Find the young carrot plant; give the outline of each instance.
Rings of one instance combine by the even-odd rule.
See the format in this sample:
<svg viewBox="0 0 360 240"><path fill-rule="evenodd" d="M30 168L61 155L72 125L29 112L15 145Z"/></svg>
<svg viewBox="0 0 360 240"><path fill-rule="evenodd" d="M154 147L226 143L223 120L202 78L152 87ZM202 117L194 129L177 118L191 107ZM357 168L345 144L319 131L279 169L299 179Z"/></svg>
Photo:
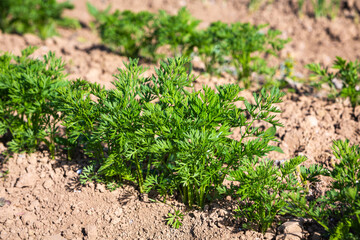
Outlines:
<svg viewBox="0 0 360 240"><path fill-rule="evenodd" d="M141 76L145 69L139 66L137 60L131 60L124 71L120 69L114 82L115 89L106 90L106 94L98 95L95 105L100 104L100 117L94 117L96 124L91 123L89 127L96 126L91 131L91 146L103 146L103 156L99 155L94 167L97 176L101 175L113 180L136 182L141 193L156 190L166 199L167 194L178 196L190 207L198 207L203 208L206 202L211 201L212 197L222 185L227 174L240 166L245 156L263 156L270 151L278 149L268 144L275 139L275 127L281 125L272 114L280 111L272 105L281 102L282 93L275 89L268 93L264 90L258 94L254 94L255 104L251 104L238 94L242 91L238 85L230 85L218 86L216 91L205 86L199 91L188 91L195 79L186 66L191 60L187 58L176 58L160 63L160 68L155 69L156 75L146 78ZM234 128L240 128L242 133L240 142L228 137ZM265 129L252 126L257 121L266 122L273 126ZM239 108L234 104L239 101L243 102L245 107ZM74 125L83 122L75 120ZM256 140L247 140L249 137Z"/></svg>
<svg viewBox="0 0 360 240"><path fill-rule="evenodd" d="M226 40L229 35L229 28L228 24L219 21L213 23L207 28L203 30L198 31L193 34L190 40L190 46L187 50L187 55L191 55L192 51L197 48L197 53L205 65L205 71L211 75L220 73L220 68L226 64L230 60L226 59L229 55L228 48L226 44Z"/></svg>
<svg viewBox="0 0 360 240"><path fill-rule="evenodd" d="M314 14L316 18L323 17L331 17L332 19L336 17L339 13L339 12L341 5L341 0L332 0L328 1L324 0L315 0L311 2L313 8Z"/></svg>
<svg viewBox="0 0 360 240"><path fill-rule="evenodd" d="M196 32L196 28L201 21L195 19L185 7L183 7L178 11L177 15L170 15L164 11L160 9L157 20L153 26L154 30L153 34L158 46L162 46L166 45L170 46L172 52L174 57L184 54L190 43L191 36Z"/></svg>
<svg viewBox="0 0 360 240"><path fill-rule="evenodd" d="M109 14L110 7L104 11L100 11L87 2L88 10L96 19L97 27L102 41L114 51L118 52L132 58L146 55L151 47L151 39L149 43L147 39L151 38L150 27L154 19L154 14L146 11L135 13L128 10L124 11L116 10L113 14ZM155 54L156 49L154 49L150 52L151 56Z"/></svg>
<svg viewBox="0 0 360 240"><path fill-rule="evenodd" d="M247 158L243 159L242 164L238 169L230 173L230 180L240 183L232 187L235 194L239 199L239 207L234 211L238 212L235 216L241 219L247 219L243 226L246 229L253 229L265 233L272 225L276 215L283 213L284 208L288 205L288 192L300 192L304 190L298 178L297 169L299 165L307 159L304 157L297 157L286 161L282 164L276 165L274 161L266 160L260 160L257 158Z"/></svg>
<svg viewBox="0 0 360 240"><path fill-rule="evenodd" d="M90 83L84 80L79 80L70 82L67 88L60 89L59 92L61 96L61 101L57 109L65 115L62 124L66 130L66 138L59 138L59 144L61 143L64 147L68 149L68 157L71 158L73 152L81 147L87 155L97 158L101 158L103 155L103 148L101 144L92 140L93 133L99 124L99 119L104 108L103 107L102 100L107 93L107 91L95 83ZM94 99L98 100L95 103Z"/></svg>
<svg viewBox="0 0 360 240"><path fill-rule="evenodd" d="M320 77L320 81L313 85L320 87L322 83L327 83L331 88L330 98L338 97L349 98L352 105L354 107L360 104L360 63L357 61L354 62L350 61L348 62L340 57L337 56L332 68L339 71L335 73L328 71L328 68L321 68L320 64L314 64L314 63L307 65L307 68L313 72L316 77Z"/></svg>
<svg viewBox="0 0 360 240"><path fill-rule="evenodd" d="M271 68L268 67L266 61L261 56L261 54L269 54L275 56L277 56L279 50L283 48L285 43L289 41L289 39L284 40L277 37L282 33L276 30L269 30L266 32L262 32L266 25L254 26L248 23L244 24L239 22L231 24L227 39L227 45L229 49L232 60L232 63L236 69L238 80L244 82L244 85L247 89L251 84L251 73L255 72L259 74L274 72Z"/></svg>
<svg viewBox="0 0 360 240"><path fill-rule="evenodd" d="M287 211L291 214L301 217L311 218L321 225L330 235L330 239L360 239L360 160L360 148L357 144L351 146L348 140L344 141L334 141L332 149L334 155L339 162L333 164L333 169L322 169L317 166L318 171L302 171L302 178L310 183L317 181L317 176L322 175L332 178L331 186L323 196L314 200L308 199L306 195L295 192L289 194L291 201Z"/></svg>
<svg viewBox="0 0 360 240"><path fill-rule="evenodd" d="M81 26L78 21L70 18L62 17L62 12L66 9L71 9L74 7L69 1L59 3L55 0L49 0L45 1L41 0L2 0L0 3L0 29L4 32L17 33L21 34L28 33L34 33L38 35L43 39L50 37L57 34L56 27L59 26L76 28Z"/></svg>
<svg viewBox="0 0 360 240"><path fill-rule="evenodd" d="M9 143L9 149L15 152L24 151L35 151L41 143L45 143L48 147L53 158L55 153L55 142L58 124L62 120L63 114L59 113L57 107L60 101L60 97L57 91L68 84L65 80L64 65L60 58L56 58L54 53L50 52L41 60L33 59L28 56L34 52L35 48L30 47L22 51L22 55L18 57L10 54L3 54L0 58L0 136L10 131L12 139Z"/></svg>
<svg viewBox="0 0 360 240"><path fill-rule="evenodd" d="M166 220L167 220L167 225L171 225L173 228L178 229L181 225L182 227L182 223L181 220L183 220L184 215L182 214L180 210L175 210L175 212L174 214L170 213L168 213L168 216Z"/></svg>
<svg viewBox="0 0 360 240"><path fill-rule="evenodd" d="M283 94L274 88L269 95L264 89L260 94L254 94L256 104L251 104L238 95L241 90L238 85L225 85L217 87L217 92L204 85L201 91L189 92L182 87L189 85L188 77L185 73L179 78L168 78L168 73L164 76L163 72L158 71L158 78L154 85L159 100L157 104L145 104L144 117L152 130L145 127L141 131L149 131L157 136L155 143L152 147L152 152L160 155L154 162L157 171L172 183L167 188L174 187L173 191L178 193L184 203L191 207L197 206L203 208L206 202L211 201L212 197L222 185L226 175L232 170L236 169L241 163L244 156L264 156L267 152L278 149L267 144L275 139L274 134L275 127L263 130L252 126L255 121L267 122L274 126L282 126L271 114L280 111L273 104L280 102ZM242 137L239 142L228 137L234 128L242 128ZM234 105L238 101L246 103L244 108L239 108ZM247 138L257 138L253 141L246 141ZM166 72L170 72L165 65ZM247 115L252 116L247 119ZM156 188L160 186L152 185Z"/></svg>
<svg viewBox="0 0 360 240"><path fill-rule="evenodd" d="M144 183L148 175L151 175L152 161L153 157L150 153L150 148L155 140L154 135L150 133L144 134L141 131L145 124L142 118L143 105L155 99L150 94L151 89L149 85L150 79L141 76L145 69L138 65L138 60L130 60L130 64L126 64L126 70L119 69L119 74L115 75L116 79L113 83L116 88L108 91L107 96L102 99L103 103L103 112L100 117L99 127L94 133L94 142L98 142L104 144L107 149L107 157L102 160L99 173L108 177L115 177L121 180L135 181L138 184L140 192L143 193L145 187Z"/></svg>
<svg viewBox="0 0 360 240"><path fill-rule="evenodd" d="M231 64L235 67L237 75L239 81L243 81L246 88L251 85L251 73L263 74L272 76L276 71L272 68L268 67L266 61L262 58L266 55L272 55L277 56L279 50L283 48L288 39L284 40L279 38L281 31L271 30L264 32L265 25L260 26L256 26L246 23L234 23L230 25L219 21L213 23L207 28L203 30L197 30L200 21L194 18L186 8L181 8L176 15L170 15L164 11L160 11L156 14L145 12L134 13L130 11L116 11L112 14L109 14L110 7L103 11L99 11L92 5L88 3L88 9L91 15L95 17L98 30L103 42L113 50L130 57L146 57L152 60L156 60L161 56L159 48L164 47L169 47L174 57L182 55L189 57L198 54L204 63L206 71L211 74L218 74L221 68L230 66L224 66Z"/></svg>

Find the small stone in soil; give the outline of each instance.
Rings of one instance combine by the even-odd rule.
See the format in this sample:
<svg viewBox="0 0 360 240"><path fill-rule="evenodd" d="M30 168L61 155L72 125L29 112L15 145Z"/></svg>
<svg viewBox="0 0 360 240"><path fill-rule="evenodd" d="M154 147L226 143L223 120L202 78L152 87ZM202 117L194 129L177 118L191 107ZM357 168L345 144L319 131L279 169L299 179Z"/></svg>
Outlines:
<svg viewBox="0 0 360 240"><path fill-rule="evenodd" d="M99 192L104 193L105 191L105 186L102 184L98 184L97 183L96 188Z"/></svg>
<svg viewBox="0 0 360 240"><path fill-rule="evenodd" d="M123 211L123 209L122 208L118 208L114 213L117 217L120 217L122 215Z"/></svg>
<svg viewBox="0 0 360 240"><path fill-rule="evenodd" d="M43 185L43 186L45 189L49 189L52 188L53 184L53 181L50 179L49 179L45 181Z"/></svg>
<svg viewBox="0 0 360 240"><path fill-rule="evenodd" d="M289 221L284 223L279 227L279 229L278 230L283 233L295 233L302 232L302 228L299 221Z"/></svg>
<svg viewBox="0 0 360 240"><path fill-rule="evenodd" d="M21 188L26 187L30 187L34 186L36 182L35 179L38 177L34 175L36 174L30 173L26 173L20 176L19 180L16 182L16 186L15 187Z"/></svg>
<svg viewBox="0 0 360 240"><path fill-rule="evenodd" d="M300 233L283 233L285 234L281 234L276 236L276 240L301 240L302 238L302 234Z"/></svg>

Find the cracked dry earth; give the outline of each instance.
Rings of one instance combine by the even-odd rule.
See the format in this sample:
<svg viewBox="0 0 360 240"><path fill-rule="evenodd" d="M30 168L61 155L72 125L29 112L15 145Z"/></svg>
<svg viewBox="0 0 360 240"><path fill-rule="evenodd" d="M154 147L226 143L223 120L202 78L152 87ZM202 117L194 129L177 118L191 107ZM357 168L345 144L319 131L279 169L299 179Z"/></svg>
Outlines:
<svg viewBox="0 0 360 240"><path fill-rule="evenodd" d="M59 156L53 161L45 150L30 154L17 154L6 162L0 157L2 171L9 170L9 174L0 173L0 239L46 239L50 240L75 239L265 239L321 239L319 230L314 223L307 219L283 219L284 223L265 235L252 231L243 231L240 227L239 222L232 217L237 202L229 197L206 206L205 211L194 210L187 212L185 206L175 200L171 200L166 203L154 202L138 193L134 186L126 185L111 192L101 184L89 183L84 186L79 184L79 175L77 171L86 165L86 158L67 161L65 157ZM281 55L285 57L290 53L298 63L296 70L305 75L304 65L312 61L329 64L336 55L353 60L359 57L360 49L358 25L345 16L340 17L333 22L326 20L315 20L306 16L300 19L293 13L286 1L276 1L271 5L266 5L251 15L246 10L246 3L242 1L170 1L155 0L139 1L94 1L89 1L102 9L111 3L114 8L124 9L156 11L161 8L173 13L185 3L195 17L202 20L205 27L210 21L220 20L228 22L237 21L249 21L253 23L269 23L271 27L277 28L294 40L282 51ZM323 93L319 92L314 93L303 88L296 93L288 93L279 106L283 112L277 116L285 126L278 129L279 145L285 154L272 153L267 157L277 160L286 159L299 155L307 155L306 165L317 163L329 166L332 156L330 148L333 140L348 138L354 144L360 143L360 107L352 109L347 101L332 102L325 99ZM81 78L111 87L112 76L127 58L108 52L101 46L99 38L87 27L76 30L60 30L61 37L53 37L43 41L30 33L23 36L0 33L0 51L10 51L17 54L28 45L40 46L34 57L40 56L51 49L67 63L66 70L69 74L69 79ZM174 208L183 210L185 214L182 227L174 229L166 225L165 218L169 212L174 212ZM76 8L66 14L80 19L86 27L91 19L87 13L84 0L74 1ZM205 83L212 87L222 83L234 83L232 76L224 76L220 79L200 76L195 85L196 89ZM322 193L328 183L324 178L317 187L318 194ZM252 93L244 91L243 96L250 97ZM0 143L0 153L7 147ZM151 74L154 70L150 70L145 74Z"/></svg>

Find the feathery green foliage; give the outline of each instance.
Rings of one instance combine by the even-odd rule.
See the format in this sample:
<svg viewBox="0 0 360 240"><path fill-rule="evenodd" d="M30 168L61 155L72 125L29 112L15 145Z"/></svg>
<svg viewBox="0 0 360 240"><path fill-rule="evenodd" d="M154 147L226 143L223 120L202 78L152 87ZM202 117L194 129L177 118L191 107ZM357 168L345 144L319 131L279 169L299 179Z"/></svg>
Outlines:
<svg viewBox="0 0 360 240"><path fill-rule="evenodd" d="M151 42L149 29L154 20L154 14L146 11L142 11L138 13L134 13L128 10L122 11L116 10L113 14L109 14L110 7L103 11L99 11L89 3L86 4L91 15L95 17L98 30L103 43L110 47L113 50L130 57L137 57L145 55L149 52L148 49L153 47L150 46Z"/></svg>
<svg viewBox="0 0 360 240"><path fill-rule="evenodd" d="M186 58L175 58L161 63L160 68L155 69L156 75L146 78L141 75L146 70L138 65L138 60L131 60L124 70L120 69L114 82L115 90L93 90L80 94L75 101L71 100L71 94L64 94L68 99L63 101L68 105L64 124L69 132L70 139L79 139L80 135L85 141L83 145L87 154L95 158L93 163L98 174L105 177L136 182L141 192L157 190L161 196L177 195L190 207L198 206L202 209L222 185L228 172L240 166L244 157L263 156L268 152L279 149L268 144L275 139L275 127L281 125L273 114L280 111L272 105L281 102L282 93L275 89L268 93L264 90L254 95L255 105L238 96L241 91L238 85L228 85L218 86L216 91L205 86L199 91L187 91L195 78L186 67L190 60ZM241 140L237 141L228 137L236 127L241 129ZM274 127L266 128L253 127L255 121L267 122ZM237 101L243 102L245 107L235 107ZM96 101L91 102L88 93L95 97Z"/></svg>
<svg viewBox="0 0 360 240"><path fill-rule="evenodd" d="M15 152L24 151L35 151L40 144L44 142L49 148L53 157L55 153L55 141L58 128L58 124L64 116L58 112L57 105L59 102L59 96L57 90L67 85L64 72L64 65L60 58L56 58L53 52L43 56L44 60L33 59L28 56L34 52L35 48L30 47L22 51L22 55L19 57L6 53L0 57L0 135L3 135L10 131L12 139L9 143L9 149Z"/></svg>
<svg viewBox="0 0 360 240"><path fill-rule="evenodd" d="M229 29L229 35L226 39L228 48L231 56L231 61L237 72L238 81L243 81L246 88L250 87L251 81L250 77L252 73L264 74L272 76L275 74L275 69L268 67L266 62L261 55L266 54L277 56L279 50L283 48L285 43L289 41L278 38L281 32L276 30L271 30L264 31L263 29L267 25L254 26L248 23L233 23Z"/></svg>
<svg viewBox="0 0 360 240"><path fill-rule="evenodd" d="M307 68L313 72L316 77L320 77L320 81L314 85L319 88L323 83L327 83L331 88L330 98L341 97L345 98L349 97L351 103L353 107L354 107L360 104L360 64L357 60L353 62L351 61L348 62L340 57L337 56L332 68L338 71L335 73L329 71L328 68L321 68L320 64L314 64L314 63L307 65ZM340 81L340 83L336 84L336 81Z"/></svg>
<svg viewBox="0 0 360 240"><path fill-rule="evenodd" d="M182 227L182 223L181 220L183 220L184 215L182 214L180 210L175 210L175 212L174 214L170 213L168 213L168 216L166 220L167 220L167 225L171 225L172 227L178 229L181 225Z"/></svg>
<svg viewBox="0 0 360 240"><path fill-rule="evenodd" d="M357 144L351 146L348 140L344 141L334 141L332 149L335 157L339 162L333 164L333 169L323 169L318 166L306 171L302 171L302 178L310 183L318 181L317 176L322 175L332 178L331 187L326 191L325 195L313 200L308 200L305 195L293 192L288 195L292 201L287 211L295 216L311 218L320 224L330 235L330 239L360 239L360 160L360 148Z"/></svg>
<svg viewBox="0 0 360 240"><path fill-rule="evenodd" d="M210 24L208 28L196 32L191 36L189 49L188 47L187 51L187 55L191 55L195 48L197 49L197 53L205 65L205 71L211 74L219 74L221 71L221 67L229 63L229 59L227 59L229 55L229 49L227 48L226 41L229 35L228 34L229 29L228 24L218 21Z"/></svg>
<svg viewBox="0 0 360 240"><path fill-rule="evenodd" d="M26 33L34 33L38 35L43 39L50 37L57 34L56 27L59 26L76 28L80 26L78 20L62 17L62 12L66 9L72 9L74 6L68 1L57 4L56 0L49 0L45 1L41 0L0 0L0 29L4 32L23 34Z"/></svg>
<svg viewBox="0 0 360 240"><path fill-rule="evenodd" d="M174 56L190 56L199 55L201 59L204 63L206 72L213 74L218 74L231 66L235 67L238 80L244 82L245 87L249 87L251 83L251 74L256 73L260 75L264 74L271 78L275 74L275 69L269 67L263 57L266 55L272 55L277 57L279 52L290 39L280 39L281 32L276 30L264 30L266 25L255 26L248 23L234 23L230 25L218 21L213 23L207 28L203 30L197 30L200 21L191 16L190 12L185 8L181 8L176 15L170 15L164 11L160 11L156 14L145 12L133 13L129 11L121 12L117 11L113 14L109 14L109 8L103 12L99 11L92 5L88 4L89 11L95 18L98 23L98 29L101 37L104 43L114 49L121 48L124 55L131 57L147 57L153 60L157 60L161 55L158 50L162 47L169 47ZM132 16L130 18L123 16Z"/></svg>
<svg viewBox="0 0 360 240"><path fill-rule="evenodd" d="M246 219L246 222L242 226L247 229L253 229L265 233L273 223L276 215L283 213L284 207L288 206L288 193L301 192L304 190L301 185L298 179L297 169L299 165L307 159L304 157L297 157L286 161L282 164L275 164L274 161L266 160L260 160L257 158L247 158L242 161L242 165L237 169L230 173L230 180L240 183L232 188L236 191L235 195L240 199L239 206L235 211L237 212L236 216L241 219Z"/></svg>
<svg viewBox="0 0 360 240"><path fill-rule="evenodd" d="M192 35L196 32L196 28L201 21L195 19L185 7L183 7L178 11L177 15L170 15L164 11L160 10L154 25L153 28L153 35L157 42L158 46L170 46L173 53L173 57L175 57L183 55L187 47L191 44L190 40Z"/></svg>

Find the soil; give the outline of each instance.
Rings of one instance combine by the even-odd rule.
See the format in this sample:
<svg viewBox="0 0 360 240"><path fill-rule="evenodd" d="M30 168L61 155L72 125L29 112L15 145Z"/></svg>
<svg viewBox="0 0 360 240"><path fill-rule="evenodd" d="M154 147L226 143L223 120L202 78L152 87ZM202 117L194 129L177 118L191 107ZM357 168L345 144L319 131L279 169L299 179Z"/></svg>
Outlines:
<svg viewBox="0 0 360 240"><path fill-rule="evenodd" d="M283 225L264 235L253 231L242 231L238 221L231 216L236 204L231 197L206 206L205 211L187 211L184 205L174 200L165 203L152 201L147 196L140 196L135 186L125 185L113 191L106 189L104 185L94 183L80 184L78 170L86 166L86 159L68 161L61 157L51 160L45 150L30 154L16 154L11 160L2 163L2 171L10 170L5 176L0 174L0 197L8 200L0 210L0 239L50 239L54 240L67 239L321 239L318 227L307 219L287 219ZM162 8L174 14L181 6L186 6L195 17L202 20L201 27L207 26L210 22L218 20L229 22L239 21L257 24L267 23L272 28L281 30L284 37L289 37L293 40L281 52L280 62L290 55L295 61L297 74L306 76L305 65L311 62L318 62L329 66L337 55L350 60L358 59L360 54L359 27L357 21L359 12L358 1L345 1L341 16L333 20L323 18L315 19L309 13L299 17L290 1L279 0L262 6L255 12L249 13L247 6L248 1L240 0L195 0L191 1L159 0L149 0L97 1L93 0L89 2L102 9L111 4L113 9L129 9L134 11L147 10L154 12ZM288 93L279 107L283 111L278 117L285 126L277 131L284 154L272 153L267 157L276 160L287 159L299 155L308 156L305 165L318 163L328 167L332 160L331 147L333 139L349 139L352 144L360 143L360 107L352 109L348 101L328 101L323 92L314 92L305 87L294 93ZM34 56L39 57L52 50L67 63L66 70L69 74L69 79L82 78L92 82L98 82L110 88L113 76L127 59L110 52L103 47L99 38L89 27L89 23L92 19L86 11L86 0L76 0L74 10L66 12L66 16L79 18L84 28L76 30L59 29L60 36L41 41L38 37L30 34L23 36L0 33L0 51L9 51L17 54L28 45L35 45L39 47ZM174 229L166 225L165 218L169 212L173 213L175 208L185 211L182 227ZM213 87L218 84L230 82L236 83L232 76L214 78L203 75L196 81L196 88L205 83ZM324 178L317 188L320 194L328 182ZM0 153L7 148L0 142ZM249 97L251 93L245 91L244 96ZM152 74L154 70L150 70L145 74Z"/></svg>

